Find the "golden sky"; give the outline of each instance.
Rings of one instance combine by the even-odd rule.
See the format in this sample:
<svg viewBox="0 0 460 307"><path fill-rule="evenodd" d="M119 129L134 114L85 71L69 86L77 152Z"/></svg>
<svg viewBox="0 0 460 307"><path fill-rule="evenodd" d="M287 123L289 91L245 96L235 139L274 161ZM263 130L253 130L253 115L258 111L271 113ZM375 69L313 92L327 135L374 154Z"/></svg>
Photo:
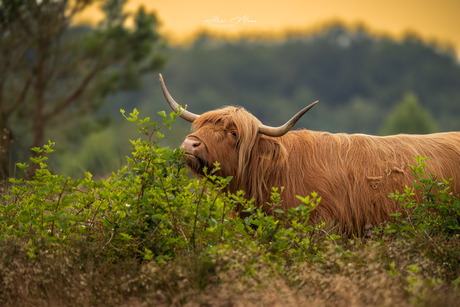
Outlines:
<svg viewBox="0 0 460 307"><path fill-rule="evenodd" d="M126 7L128 11L135 11L138 6L142 4L149 10L155 10L162 24L158 31L163 35L173 44L188 42L194 34L204 30L229 37L256 32L278 36L288 30L292 31L305 30L311 30L319 27L326 22L341 21L348 25L363 24L374 33L390 35L399 38L409 31L417 33L427 41L433 41L454 46L456 51L460 55L460 0L315 0L262 0L258 1L238 0L170 0L149 1L145 0L129 0ZM79 17L79 22L97 19L99 15L97 8L92 8Z"/></svg>

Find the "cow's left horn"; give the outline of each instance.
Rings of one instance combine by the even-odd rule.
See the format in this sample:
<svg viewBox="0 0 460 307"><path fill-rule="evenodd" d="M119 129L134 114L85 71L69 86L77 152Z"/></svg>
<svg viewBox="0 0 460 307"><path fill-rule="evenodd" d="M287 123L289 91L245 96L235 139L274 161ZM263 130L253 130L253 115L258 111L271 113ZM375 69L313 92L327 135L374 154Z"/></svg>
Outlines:
<svg viewBox="0 0 460 307"><path fill-rule="evenodd" d="M267 136L278 137L282 136L287 133L304 114L319 102L317 101L316 101L303 109L299 112L286 123L282 126L278 127L272 127L261 124L259 127L259 133L267 135Z"/></svg>
<svg viewBox="0 0 460 307"><path fill-rule="evenodd" d="M176 113L179 112L179 106L172 97L169 93L164 83L163 78L161 74L159 74L159 77L163 93L167 101L170 106ZM190 122L192 122L198 118L200 116L186 110L183 108L181 108L181 112L180 117Z"/></svg>

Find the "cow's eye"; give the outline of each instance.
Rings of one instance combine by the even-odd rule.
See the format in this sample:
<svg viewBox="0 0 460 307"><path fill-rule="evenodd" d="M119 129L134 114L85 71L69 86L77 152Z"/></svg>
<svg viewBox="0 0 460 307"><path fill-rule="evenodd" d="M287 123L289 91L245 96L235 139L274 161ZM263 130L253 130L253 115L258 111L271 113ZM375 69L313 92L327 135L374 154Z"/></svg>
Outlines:
<svg viewBox="0 0 460 307"><path fill-rule="evenodd" d="M237 137L237 133L238 132L234 131L229 132L235 137Z"/></svg>

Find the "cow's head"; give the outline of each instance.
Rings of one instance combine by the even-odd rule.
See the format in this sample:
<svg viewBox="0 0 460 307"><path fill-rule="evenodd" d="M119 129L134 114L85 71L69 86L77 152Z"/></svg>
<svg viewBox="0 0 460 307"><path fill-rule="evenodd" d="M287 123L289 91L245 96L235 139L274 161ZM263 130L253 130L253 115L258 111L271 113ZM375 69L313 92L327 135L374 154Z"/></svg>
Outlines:
<svg viewBox="0 0 460 307"><path fill-rule="evenodd" d="M186 137L181 147L186 152L186 163L196 174L202 174L205 166L210 170L216 161L221 164L221 176L234 176L241 178L243 173L249 171L249 165L256 151L257 159L267 160L267 164L273 164L276 156L286 150L276 139L286 134L305 113L317 103L316 101L299 112L285 124L279 127L272 127L264 125L255 117L243 108L227 107L207 112L201 115L197 115L181 108L180 116L193 124L194 132ZM175 112L179 112L179 106L169 93L160 74L161 87L168 103Z"/></svg>

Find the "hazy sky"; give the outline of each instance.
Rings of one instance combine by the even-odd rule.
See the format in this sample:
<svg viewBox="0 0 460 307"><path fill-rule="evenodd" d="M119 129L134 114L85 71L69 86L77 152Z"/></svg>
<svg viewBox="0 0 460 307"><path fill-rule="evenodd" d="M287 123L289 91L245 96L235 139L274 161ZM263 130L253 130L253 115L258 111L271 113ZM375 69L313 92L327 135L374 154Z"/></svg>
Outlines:
<svg viewBox="0 0 460 307"><path fill-rule="evenodd" d="M408 31L417 33L427 41L435 40L441 43L454 45L458 55L460 52L460 0L347 0L318 0L314 1L286 0L263 0L258 1L236 0L162 0L158 1L136 0L129 0L127 7L128 11L134 11L141 3L149 10L155 10L162 24L160 32L173 43L180 43L189 40L193 34L205 30L233 37L242 33L260 32L278 35L286 30L309 30L319 27L325 22L340 20L351 26L362 23L375 33L388 34L398 38ZM93 8L84 14L80 20L93 20L98 17L97 9Z"/></svg>

